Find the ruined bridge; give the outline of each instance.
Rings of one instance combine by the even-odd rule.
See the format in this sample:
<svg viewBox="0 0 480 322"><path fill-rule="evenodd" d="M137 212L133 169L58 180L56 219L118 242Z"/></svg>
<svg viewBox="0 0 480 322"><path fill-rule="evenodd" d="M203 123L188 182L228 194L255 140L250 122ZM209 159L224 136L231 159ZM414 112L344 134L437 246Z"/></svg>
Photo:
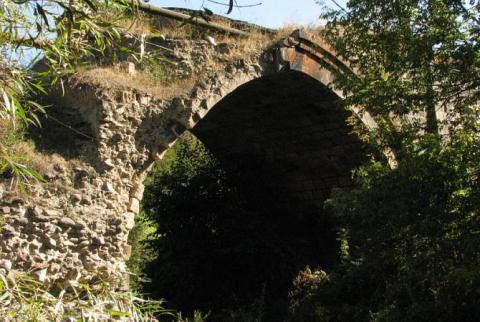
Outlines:
<svg viewBox="0 0 480 322"><path fill-rule="evenodd" d="M47 165L43 172L48 182L34 186L28 199L9 193L7 185L2 185L0 207L6 220L0 243L0 269L27 271L46 285L68 288L81 281L86 282L100 278L118 285L125 279L125 263L132 251L126 240L139 210L144 189L143 181L156 160L160 159L184 131L190 131L206 145L224 163L239 164L243 158L255 159L269 170L267 180L271 179L287 207L293 200L300 201L306 211L319 210L333 188L350 184L352 168L358 165L364 154L360 141L351 132L346 120L354 111L346 111L337 104L343 95L331 86L336 71L348 72L348 68L318 36L299 30L271 45L238 53L239 45L235 42L213 45L203 40L181 39L150 39L151 43L169 49L167 58L176 63L172 72L179 77L195 78L193 86L181 85L173 95L166 96L121 81L134 77L124 72L101 69L86 72L82 77L74 77L68 83L65 96L52 97L57 108L51 110L52 115L75 128L75 132L66 130L57 123L45 120L44 129L35 134ZM369 128L376 126L373 119L366 113L359 116Z"/></svg>

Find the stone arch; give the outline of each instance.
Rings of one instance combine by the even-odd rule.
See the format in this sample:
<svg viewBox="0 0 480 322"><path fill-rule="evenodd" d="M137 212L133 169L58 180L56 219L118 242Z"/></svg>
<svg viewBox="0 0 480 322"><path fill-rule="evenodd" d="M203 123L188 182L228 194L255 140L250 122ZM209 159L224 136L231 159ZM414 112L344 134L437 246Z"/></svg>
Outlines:
<svg viewBox="0 0 480 322"><path fill-rule="evenodd" d="M249 61L241 60L231 62L225 66L224 71L200 80L194 88L190 98L178 97L172 101L173 109L179 112L170 117L175 124L171 126L173 134L168 141L160 140L154 148L153 154L159 154L152 158L157 160L164 151L174 143L179 134L185 130L190 130L222 99L242 85L262 77L290 70L297 71L315 79L334 93L340 98L344 97L343 93L333 86L336 72L352 72L348 65L339 58L328 44L319 37L302 30L296 30L292 34L264 52L250 57ZM359 117L368 130L376 129L377 125L373 117L366 111L354 108L352 112ZM384 151L392 165L394 157L390 151Z"/></svg>
<svg viewBox="0 0 480 322"><path fill-rule="evenodd" d="M319 265L326 267L333 264L337 253L336 234L333 223L326 212L322 212L323 205L333 186L344 186L350 184L350 170L360 163L356 157L363 152L345 124L350 113L336 104L339 95L329 88L334 74L319 62L297 50L296 46L288 47L282 42L270 51L260 55L250 62L233 62L226 67L226 71L199 81L191 97L176 98L172 103L175 107L168 126L173 134L166 140L159 139L152 144L159 143L158 157L172 145L181 131L190 130L223 164L229 171L228 159L241 164L236 170L247 178L240 189L245 192L245 186L262 196L268 196L268 211L277 215L271 222L287 217L289 221L288 229L294 233L322 236L316 239L308 239L308 245L315 249L315 254L324 262L301 262L306 265ZM251 159L255 161L254 165L267 173L256 177L247 172ZM256 103L263 93L274 101ZM272 106L287 105L281 113ZM251 146L259 146L245 149L242 142L247 142ZM231 154L221 155L225 148L230 149ZM252 120L253 124L250 129L243 126ZM306 102L295 106L304 95ZM298 246L299 253L310 253ZM258 111L266 105L270 105L266 111ZM221 144L214 144L216 134ZM252 135L245 134L250 130L254 131ZM151 121L149 127L158 123ZM292 121L299 129L293 128ZM258 202L262 208L266 205ZM243 156L247 161L240 160ZM315 257L309 256L309 261Z"/></svg>
<svg viewBox="0 0 480 322"><path fill-rule="evenodd" d="M288 37L282 40L265 52L253 58L254 62L249 65L242 61L233 62L225 67L225 73L218 73L216 76L218 83L210 89L210 96L190 101L191 115L182 114L177 120L186 128L190 129L222 98L232 92L241 85L260 77L288 70L294 70L305 74L315 79L331 90L340 98L344 97L344 93L334 87L335 72L342 72L353 73L346 63L339 58L328 44L319 37L301 30L296 30ZM377 125L373 117L366 111L360 111L360 109L353 110L369 130L375 129ZM209 82L210 79L200 81L194 90L195 93L201 92Z"/></svg>
<svg viewBox="0 0 480 322"><path fill-rule="evenodd" d="M347 65L336 56L330 46L319 37L305 32L298 30L265 51L244 59L228 62L221 71L208 75L204 78L199 80L193 89L191 95L174 98L166 110L143 118L140 128L144 128L145 132L139 131L136 141L141 142L138 146L146 146L151 155L141 168L137 168L137 176L132 179L135 183L130 193L130 211L137 212L139 203L142 197L143 189L142 182L154 161L160 159L184 131L195 129L196 125L209 115L212 110L224 100L231 96L239 89L264 78L291 73L305 75L297 79L302 82L307 78L319 84L317 89L322 88L331 95L330 101L334 98L343 99L343 93L335 88L333 84L336 72L352 72ZM322 204L332 187L342 181L341 185L347 185L349 181L349 171L355 166L346 162L349 166L339 171L338 178L330 178L318 177L316 183L309 182L310 190L297 192L311 194L324 188L322 200L318 202L317 207ZM353 110L360 118L367 128L374 129L376 124L373 118L366 112L361 113L357 110ZM351 143L347 138L347 128L343 126L340 130L347 145ZM344 124L348 113L339 109L336 113L342 116ZM331 180L327 187L318 187L321 180ZM147 141L143 141L147 133L151 134ZM358 152L358 148L351 148L352 152ZM333 136L324 138L328 140L333 140ZM347 159L347 153L341 156ZM296 184L303 184L298 179ZM152 132L153 127L158 129Z"/></svg>
<svg viewBox="0 0 480 322"><path fill-rule="evenodd" d="M335 73L353 73L347 63L337 56L332 48L320 37L302 30L296 30L288 37L281 40L263 52L257 53L243 59L227 62L222 69L199 80L194 87L190 96L175 97L171 102L166 110L151 117L148 116L142 120L143 127L147 129L158 128L147 142L143 142L138 146L146 147L150 152L150 156L140 168L135 169L134 186L142 188L132 190L134 209L136 209L143 192L142 182L155 160L162 158L164 154L184 131L193 129L219 102L243 85L263 77L284 73L290 71L295 71L316 80L340 99L344 97L343 93L334 86ZM358 116L369 131L378 127L373 117L366 111L354 108L351 112ZM394 156L388 149L384 151L391 165L394 165ZM127 97L125 101L130 101L132 97ZM139 138L146 135L142 134Z"/></svg>
<svg viewBox="0 0 480 322"><path fill-rule="evenodd" d="M91 150L95 152L90 155L91 163L98 172L93 180L96 187L105 190L99 196L101 206L113 221L118 220L118 225L124 228L121 235L114 236L119 248L113 258L120 266L128 255L127 235L134 224L135 215L139 212L144 190L143 181L156 160L160 159L184 131L192 129L200 121L223 99L243 85L266 76L279 75L289 71L295 71L315 80L340 98L344 95L332 86L335 71L348 69L320 38L298 30L289 37L280 41L263 52L256 52L235 60L223 59L220 65L214 65L216 72L208 73L199 80L188 95L182 95L169 99L164 99L133 89L115 90L102 88L98 89L86 84L71 89L71 94L66 104L85 119L89 119L97 140ZM202 50L219 56L220 47L212 49L208 44L200 43L195 51L191 50L191 55L200 55ZM375 122L368 113L358 114L368 128L375 128ZM84 97L92 96L93 91L95 96L86 105ZM172 42L174 48L182 47L182 43ZM193 46L195 42L187 41L184 46Z"/></svg>
<svg viewBox="0 0 480 322"><path fill-rule="evenodd" d="M365 154L362 143L352 132L346 121L353 114L340 107L338 96L325 86L305 73L293 70L289 70L281 73L270 74L256 79L240 86L217 103L215 107L190 130L225 166L235 172L250 171L249 161L268 172L264 180L275 182L268 190L282 190L278 197L287 203L303 203L305 208L322 209L325 199L329 197L332 186L344 187L350 184L351 170L360 164Z"/></svg>
<svg viewBox="0 0 480 322"><path fill-rule="evenodd" d="M83 80L67 85L65 97L56 97L60 102L61 111L69 113L74 121L80 120L88 125L88 138L58 139L79 153L83 159L72 162L67 158L49 166L48 177L52 184L39 187L31 201L24 205L4 197L0 203L0 207L6 206L11 214L8 219L10 235L0 241L0 261L8 255L11 260L9 267L20 269L34 269L41 277L48 270L48 282L53 285L58 281L67 282L82 269L82 279L87 280L100 276L120 278L125 270L125 261L129 256L128 235L134 224L135 214L139 212L140 201L143 195L143 180L151 166L175 141L182 132L192 128L209 113L216 104L243 85L270 75L282 75L286 71L296 71L316 80L326 88L330 88L339 98L342 94L331 87L334 71L346 67L319 38L301 31L297 31L265 51L245 54L241 59L232 60L221 53L223 46L213 47L206 42L195 40L162 40L164 45L179 53L180 60L187 48L190 61L204 63L210 68L208 74L199 80L191 93L171 99L156 97L150 93L129 87L116 87ZM50 253L56 253L57 263L49 263ZM55 239L53 243L47 231L56 231ZM365 124L374 119L363 114ZM32 246L36 248L34 256L28 255ZM211 64L212 57L218 59Z"/></svg>

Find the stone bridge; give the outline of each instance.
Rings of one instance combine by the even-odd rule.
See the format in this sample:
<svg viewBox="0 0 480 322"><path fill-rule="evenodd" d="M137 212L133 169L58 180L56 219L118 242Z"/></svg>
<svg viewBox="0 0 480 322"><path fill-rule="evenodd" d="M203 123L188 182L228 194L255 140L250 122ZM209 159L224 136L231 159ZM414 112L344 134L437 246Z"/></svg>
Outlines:
<svg viewBox="0 0 480 322"><path fill-rule="evenodd" d="M365 155L362 146L347 124L347 118L356 111L345 111L338 103L343 95L331 85L336 72L352 72L318 36L298 30L287 37L267 46L246 52L240 57L233 55L237 45L233 43L220 43L215 46L203 40L179 39L149 39L151 44L168 48L167 58L177 63L172 73L196 78L195 84L184 93L163 97L133 86L117 85L101 70L70 79L64 96L52 96L56 107L50 111L55 120L74 128L74 133L48 118L44 122L44 128L34 133L46 164L43 173L48 182L33 186L30 197L19 196L9 191L6 185L0 186L1 200L0 209L6 220L0 243L0 269L27 271L50 287L72 287L78 282L99 279L110 280L117 285L126 276L125 260L129 258L131 250L127 238L139 210L144 188L143 181L156 160L160 159L183 132L189 130L228 166L239 164L244 158L253 159L269 170L264 180L271 180L282 197L279 201L287 206L294 200L301 203L306 211L320 211L332 188L349 184L352 170ZM359 116L369 128L376 126L373 119L366 113ZM119 71L121 78L134 77Z"/></svg>

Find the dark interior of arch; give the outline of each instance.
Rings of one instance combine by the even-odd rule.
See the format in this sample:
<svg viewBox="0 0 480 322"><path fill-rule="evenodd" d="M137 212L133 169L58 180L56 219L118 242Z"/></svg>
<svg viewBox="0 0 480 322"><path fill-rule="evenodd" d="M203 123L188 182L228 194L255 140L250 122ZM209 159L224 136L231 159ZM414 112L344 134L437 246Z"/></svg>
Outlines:
<svg viewBox="0 0 480 322"><path fill-rule="evenodd" d="M171 284L164 284L164 291L161 295L176 305L176 309L191 313L193 309L212 312L208 321L234 321L217 312L250 305L261 296L264 310L262 321L284 321L287 313L289 289L296 274L307 266L328 269L336 264L338 252L337 235L334 221L323 206L333 187L342 187L350 184L351 170L361 162L364 152L360 143L346 123L350 113L341 108L337 97L317 80L298 72L289 71L255 80L241 86L221 100L191 131L215 157L226 171L241 200L238 204L223 211L217 209L205 210L204 203L186 211L187 215L212 211L217 216L232 217L214 221L216 236L205 229L200 237L196 236L194 227L188 235L192 245L176 252L173 268L183 272L176 276ZM180 280L186 280L187 276L195 276L194 280L182 289ZM227 236L218 237L218 231L228 230ZM184 269L177 266L186 262L190 263ZM191 223L195 219L189 218L186 222Z"/></svg>
<svg viewBox="0 0 480 322"><path fill-rule="evenodd" d="M335 94L316 80L300 72L288 71L252 81L240 87L223 99L191 130L223 164L227 168L243 172L251 172L250 163L254 162L266 171L255 178L256 182L244 182L248 187L260 183L269 187L269 193L278 195L278 202L282 207L293 208L297 211L317 211L321 210L333 187L342 187L350 184L351 170L360 163L364 155L361 143L348 126L346 122L351 113L342 108Z"/></svg>

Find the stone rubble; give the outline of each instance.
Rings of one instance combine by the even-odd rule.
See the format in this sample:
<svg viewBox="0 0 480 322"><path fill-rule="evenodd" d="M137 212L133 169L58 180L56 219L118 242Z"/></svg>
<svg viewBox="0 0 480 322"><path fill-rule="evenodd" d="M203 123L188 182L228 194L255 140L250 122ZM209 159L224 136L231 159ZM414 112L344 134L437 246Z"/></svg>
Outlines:
<svg viewBox="0 0 480 322"><path fill-rule="evenodd" d="M247 60L230 62L227 54L230 45L224 44L214 47L203 40L161 40L161 45L171 48L173 53L169 59L176 62L174 78L182 78L197 74L208 75L200 80L190 95L184 95L167 101L133 89L114 90L93 87L89 84L81 82L66 88L66 96L58 100L76 116L88 121L96 139L95 143L85 143L81 150L91 152L82 156L82 161L64 161L49 165L46 177L47 183L34 185L29 196L4 196L8 193L7 184L0 184L0 217L4 219L0 242L0 269L3 274L13 270L29 272L48 288L62 286L66 288L76 280L90 281L100 278L116 282L121 288L125 283L126 269L125 262L131 254L131 248L127 243L128 233L133 228L135 215L139 213L144 187L142 182L153 163L170 146L185 129L190 128L217 102L225 95L247 81L261 76L265 69L257 63L261 60L259 52ZM131 74L133 66L123 63L123 67Z"/></svg>
<svg viewBox="0 0 480 322"><path fill-rule="evenodd" d="M144 188L143 180L155 161L159 159L183 131L190 129L207 114L210 109L226 95L249 81L277 71L279 65L276 56L277 48L255 52L242 59L231 59L229 55L235 45L221 43L214 47L204 40L158 39L160 45L172 49L169 59L175 63L174 78L185 78L197 74L199 79L190 94L166 100L132 88L116 89L95 87L85 81L74 79L66 89L65 97L55 97L64 110L87 123L94 139L76 144L82 160L64 160L48 165L47 183L34 185L29 196L19 196L9 191L7 182L0 184L0 216L5 222L1 230L0 247L0 272L5 274L13 270L29 272L47 287L68 289L79 281L88 282L100 279L111 281L121 289L127 287L126 261L132 252L127 242L129 231L133 228L135 216L139 211ZM130 72L130 65L125 65Z"/></svg>

